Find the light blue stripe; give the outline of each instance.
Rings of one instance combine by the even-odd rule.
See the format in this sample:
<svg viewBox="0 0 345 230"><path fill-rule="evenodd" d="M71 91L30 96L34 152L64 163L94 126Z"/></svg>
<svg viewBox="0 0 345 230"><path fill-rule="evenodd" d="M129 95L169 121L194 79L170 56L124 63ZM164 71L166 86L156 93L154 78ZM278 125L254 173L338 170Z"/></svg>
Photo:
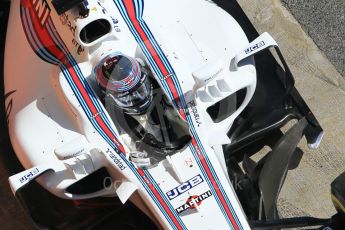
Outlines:
<svg viewBox="0 0 345 230"><path fill-rule="evenodd" d="M178 81L176 78L175 72L173 71L171 66L163 53L162 55L161 49L156 47L158 47L156 41L152 36L148 28L146 28L146 23L140 17L140 15L137 15L139 18L138 20L143 30L146 30L147 35L152 39L151 43L155 48L162 61L164 62L168 71L169 71L170 69L173 74L171 77L177 90L180 97L180 101L182 105L183 108L186 108L187 106L186 102L185 102L183 94ZM191 115L187 114L186 113L187 119L188 119L192 129L195 137L197 141L198 145L201 145L201 150L206 159L207 164L211 171L213 175L213 176L218 183L221 190L221 192L225 199L227 204L228 204L233 215L235 216L236 222L240 222L239 221L235 212L234 211L230 201L229 200L214 170L209 160L205 151L200 142L200 140L193 126L193 123L189 116ZM223 208L221 202L220 204L218 199L218 204ZM226 219L228 220L229 218L225 212ZM136 4L136 8L137 14L138 14L138 8ZM241 224L240 223L240 228L242 228ZM217 196L216 193L215 196ZM172 99L173 101L173 96Z"/></svg>
<svg viewBox="0 0 345 230"><path fill-rule="evenodd" d="M131 169L137 177L147 191L148 193L151 197L162 213L170 224L174 229L177 229L173 222L170 218L153 193L146 183L143 179L141 175L137 172L137 170L131 163L127 163L127 164ZM126 162L128 162L125 156L124 155L120 155L121 158Z"/></svg>
<svg viewBox="0 0 345 230"><path fill-rule="evenodd" d="M137 3L139 2L135 0L133 1L134 3L135 11L136 13L136 17L141 17L141 11L139 11L139 7L141 6L137 6L141 3Z"/></svg>
<svg viewBox="0 0 345 230"><path fill-rule="evenodd" d="M56 64L61 64L60 66L61 70L76 96L85 113L89 114L88 118L94 127L105 140L115 149L120 151L104 132L100 127L98 123L97 124L93 118L92 120L91 112L83 99L83 98L73 81L73 79L69 72L68 68L62 63L57 59ZM158 201L143 179L138 173L136 169L133 166L126 158L122 153L120 156L124 161L131 169L144 186L147 191L150 195L153 200L172 226L176 229L176 228L171 221ZM80 79L83 76L78 66L68 51L67 56L73 67L77 66L77 70L76 72L78 77L81 81L83 84L83 79ZM52 36L51 32L55 30L48 30L54 41L61 49L65 51L66 55L67 49L62 42L57 42L58 34L56 37ZM39 51L36 45L35 49L38 53ZM88 86L87 81L85 86ZM110 126L107 127L111 130Z"/></svg>
<svg viewBox="0 0 345 230"><path fill-rule="evenodd" d="M145 21L141 18L142 19L138 19L139 23L144 31L146 32L146 34L151 42L152 45L155 49L159 57L165 56L164 55L158 44L152 34L147 27ZM162 84L165 89L169 89L169 86L167 82L164 78L165 78L162 73L161 75L163 80L160 80ZM169 96L174 104L175 104L173 95L172 94L170 90L166 90L167 93L168 91ZM160 58L165 66L166 68L167 64L166 59L164 59ZM167 68L167 72L170 74L174 72L172 70ZM152 56L151 53L150 56ZM158 71L160 72L159 69ZM153 57L152 58L153 60ZM176 105L177 107L177 104Z"/></svg>
<svg viewBox="0 0 345 230"><path fill-rule="evenodd" d="M131 27L132 26L129 19L123 12L121 8L121 4L119 5L115 3L118 7L118 8L124 19L127 23L129 27ZM140 36L136 33L135 29L133 28L129 28L132 32L132 33L136 38L137 41L140 41ZM143 50L146 54L147 56L146 50L146 46L145 48L144 43L138 42L140 46L141 46ZM170 208L172 212L173 214L175 211L176 210L172 209L171 204L165 200L165 201ZM152 62L151 65L153 68L157 65L156 64L151 56L149 59L152 58L151 61ZM175 217L179 222L179 223L183 225L183 223L180 219L180 217L175 215ZM162 196L162 192L159 190L161 189L157 189L157 190L160 194L163 199L165 199L164 193ZM154 182L153 178L151 176L151 180ZM162 74L157 74L160 75L162 76ZM171 226L175 227L174 225ZM155 67L158 68L158 67L159 66ZM127 21L126 19L127 17ZM137 36L135 35L137 34ZM160 73L159 71L158 73ZM185 226L184 227L185 229Z"/></svg>
<svg viewBox="0 0 345 230"><path fill-rule="evenodd" d="M45 49L37 39L31 29L32 29L32 25L29 26L29 21L31 24L30 20L27 19L27 14L25 9L21 9L22 11L24 25L25 29L29 36L28 37L30 41L30 43L39 54L40 57L50 63L57 64L59 63L59 60L53 57L48 53L47 53ZM42 47L39 47L40 46Z"/></svg>
<svg viewBox="0 0 345 230"><path fill-rule="evenodd" d="M58 46L64 53L67 57L71 64L79 79L90 96L91 94L90 99L94 102L95 108L96 106L97 111L101 111L102 110L98 103L95 103L97 100L94 95L91 88L89 86L87 82L85 85L85 78L81 78L80 76L84 76L83 75L78 65L73 57L68 50L64 43L61 39L59 35L57 34L56 30L52 29L52 21L49 19L47 28L49 33L55 42Z"/></svg>
<svg viewBox="0 0 345 230"><path fill-rule="evenodd" d="M223 215L224 213L226 218L228 222L229 224L229 220L226 213L225 214L224 212L225 211L222 206L219 202L220 202L218 197L217 196L217 192L216 194L214 190L213 193L214 191L214 196L217 197L218 200L218 203L220 206L223 210L221 211L223 211ZM166 57L164 56L163 60L161 56L161 60L166 62L168 61L164 58ZM158 54L162 52L160 51L162 50L158 49L159 50ZM172 98L171 98L173 102L174 100L173 96ZM144 23L146 22L142 21L143 24L146 24ZM156 46L155 48L157 49L156 43L155 45ZM175 81L174 77L173 80L174 81ZM152 38L151 34L150 37ZM182 104L184 102L183 100ZM212 186L213 185L209 186L212 187ZM175 84L176 86L176 81ZM154 43L153 41L152 43ZM160 71L159 73L161 73ZM169 89L168 91L170 91ZM168 71L168 68L167 69ZM177 89L178 91L178 88Z"/></svg>
<svg viewBox="0 0 345 230"><path fill-rule="evenodd" d="M180 217L176 212L176 211L172 206L170 202L166 199L165 195L157 184L154 179L151 175L148 170L144 170L145 175L149 177L154 182L152 183L161 196L164 200L167 205L176 219L177 219L179 223L183 228L183 229L187 229L187 228L183 222Z"/></svg>
<svg viewBox="0 0 345 230"><path fill-rule="evenodd" d="M141 183L145 184L146 189L148 190L151 197L155 202L156 204L159 208L162 213L165 217L166 219L173 228L174 229L178 229L176 225L174 223L171 218L167 213L166 210L165 210L157 199L155 195L153 193L150 188L148 188L147 184L144 182Z"/></svg>
<svg viewBox="0 0 345 230"><path fill-rule="evenodd" d="M72 89L76 96L84 111L88 116L89 121L90 121L93 126L104 139L107 140L108 144L110 144L113 148L117 148L111 139L107 136L103 130L95 120L93 119L92 114L88 107L83 99L83 98L79 91L76 87L68 70L64 65L60 65L63 70L63 74L64 74L66 79L69 83L72 88Z"/></svg>
<svg viewBox="0 0 345 230"><path fill-rule="evenodd" d="M209 179L206 179L208 176L205 170L204 169L202 164L199 158L196 153L194 148L190 147L191 151L199 167L202 172L203 176L205 177L205 180L209 186L215 199L218 204L222 213L223 213L224 217L227 217L226 211L223 205L219 205L220 204L221 204L220 198L219 198L213 185ZM233 229L235 228L233 226L230 219L229 218L225 218L229 226ZM192 145L191 143L190 145Z"/></svg>
<svg viewBox="0 0 345 230"><path fill-rule="evenodd" d="M166 76L163 76L161 72L159 70L158 66L151 55L144 43L141 39L140 36L135 29L128 16L126 13L124 6L118 0L114 0L114 1L122 16L129 28L136 40L140 46L146 57L150 63L151 67L153 68L155 73L157 74L160 79L162 79ZM164 88L167 89L167 84L165 80L160 80ZM170 98L174 98L173 97L170 91L168 89L166 92L169 96Z"/></svg>
<svg viewBox="0 0 345 230"><path fill-rule="evenodd" d="M172 78L173 81L175 86L179 86L179 84L177 80L176 79L176 74L172 67L167 58L160 47L149 28L148 29L146 22L142 19L144 18L139 18L138 20L142 28L146 33L146 34L149 38L152 44L160 58L165 65L165 67L170 74L172 74L173 75L169 78ZM179 92L179 96L182 95L183 95L182 90L179 90L179 87L176 87ZM174 97L170 98L173 99L173 98ZM186 107L186 104L185 105Z"/></svg>
<svg viewBox="0 0 345 230"><path fill-rule="evenodd" d="M149 37L153 39L151 43L153 43L155 47L158 51L157 53L159 54L162 61L167 65L166 67L168 71L174 73L171 77L178 92L182 106L183 108L187 108L187 104L186 104L182 90L180 87L178 80L176 79L176 75L171 65L164 54L163 55L159 46L158 46L156 41L153 37L144 20L140 19L140 23L144 29L148 35ZM231 210L231 211L235 218L238 223L240 221L239 220L232 206L230 201L223 188L210 162L197 134L193 125L193 121L190 119L190 115L186 114L186 116L194 132L194 137L196 138L198 145L202 147L202 152L207 161L207 163L213 175L218 183L221 190L221 192ZM239 227L242 228L242 226Z"/></svg>
<svg viewBox="0 0 345 230"><path fill-rule="evenodd" d="M169 73L173 73L174 71L173 69L169 67L169 64L167 59L165 55L159 45L155 38L154 38L152 33L149 28L148 28L146 23L143 19L143 18L138 19L138 20L142 28L146 33L146 34L149 38L157 53L161 58L161 59L165 65L165 67L168 67L167 70Z"/></svg>
<svg viewBox="0 0 345 230"><path fill-rule="evenodd" d="M201 146L201 150L214 177L218 183L222 193L226 201L230 208L232 213L237 221L238 222L240 221L239 220L233 208L229 199L224 190L214 169L213 168L205 151L198 136L193 124L193 122L190 117L190 115L186 114L186 116L189 121L188 123L192 126L191 128L194 135L193 135L196 139L199 146ZM187 108L187 104L186 103L181 89L178 80L176 79L176 75L171 66L169 62L164 54L163 55L159 52L160 53L164 63L168 64L167 69L172 72L173 72L173 76L171 77L177 90L179 93L180 101L182 105L183 108ZM151 42L156 44L155 40ZM146 26L146 23L145 22L142 24ZM149 33L149 30L145 31ZM159 51L162 49L158 48Z"/></svg>
<svg viewBox="0 0 345 230"><path fill-rule="evenodd" d="M90 96L91 101L92 101L96 108L98 112L103 110L99 104L99 103L97 98L95 98L94 93L87 82L83 84L84 78L82 73L78 65L73 57L67 49L67 48L60 38L60 37L56 32L56 30L52 29L52 23L50 19L48 22L48 31L51 36L56 44L60 47L68 58L68 59L71 63L71 65L75 71L79 79L82 83L84 87ZM105 113L101 113L101 117L108 127L112 127L111 126L108 119L107 118L104 114ZM115 132L111 129L110 129L116 138L118 138ZM88 107L89 115L92 114Z"/></svg>
<svg viewBox="0 0 345 230"><path fill-rule="evenodd" d="M203 154L208 166L209 166L210 170L211 170L212 174L215 179L217 183L219 188L220 188L221 192L223 195L230 209L232 214L235 219L237 224L239 225L240 229L243 229L242 225L238 223L240 223L240 222L236 214L230 201L229 200L228 196L227 196L223 187L212 165L207 155L205 154Z"/></svg>
<svg viewBox="0 0 345 230"><path fill-rule="evenodd" d="M129 28L137 41L141 41L139 42L138 42L141 47L145 53L145 54L149 54L149 52L145 45L143 44L142 44L140 36L137 32L134 27L131 23L129 16L126 13L125 7L119 2L115 0L114 1L122 16L126 23L129 27ZM156 69L158 69L158 67L154 61L153 60L151 64L151 61L149 60L152 67ZM161 77L160 75L159 77Z"/></svg>
<svg viewBox="0 0 345 230"><path fill-rule="evenodd" d="M62 71L65 76L65 77L72 89L76 97L77 97L78 101L81 105L83 109L86 113L87 117L90 118L92 117L92 114L87 105L85 101L81 99L83 98L73 81L73 79L68 70L66 66L62 64L61 67Z"/></svg>
<svg viewBox="0 0 345 230"><path fill-rule="evenodd" d="M169 218L160 204L157 199L152 192L153 191L150 191L148 186L147 186L145 180L144 182L140 175L140 174L137 173L135 168L130 164L126 158L124 160L131 169L136 175L139 180L145 185L146 189L149 193L152 198L155 202L158 207L162 212L163 214L172 225L174 223ZM109 144L114 148L116 148L115 144L109 138L103 131L95 121L91 118L89 120L91 121L94 127L100 133L102 137L106 139L108 143ZM66 67L64 65L64 71L62 71L66 74L65 76L66 78L70 78L69 81L71 85L71 81L73 82L69 73ZM79 93L79 92L76 93L80 96L79 101L81 100L82 102L82 98ZM73 86L72 87L75 91L75 86ZM81 103L85 105L83 107L86 105L83 103Z"/></svg>
<svg viewBox="0 0 345 230"><path fill-rule="evenodd" d="M72 89L77 97L78 100L80 104L81 104L84 111L85 112L91 114L88 107L83 100L83 98L80 94L78 90L77 90L71 77L69 73L67 68L63 65L61 65L61 67L65 76L66 79L69 83L72 88ZM87 117L93 126L98 132L108 143L112 148L117 148L113 142L106 134L99 125L92 117L92 115Z"/></svg>

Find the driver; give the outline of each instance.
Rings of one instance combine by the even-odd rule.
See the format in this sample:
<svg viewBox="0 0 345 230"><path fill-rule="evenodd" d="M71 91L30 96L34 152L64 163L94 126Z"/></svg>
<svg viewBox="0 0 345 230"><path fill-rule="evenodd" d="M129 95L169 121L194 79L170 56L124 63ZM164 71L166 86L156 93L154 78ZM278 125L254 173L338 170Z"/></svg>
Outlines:
<svg viewBox="0 0 345 230"><path fill-rule="evenodd" d="M116 52L106 56L95 67L94 72L97 83L103 94L103 98L105 102L110 99L111 103L108 112L113 115L113 122L119 126L124 133L128 134L134 144L132 145L134 152L130 153L130 160L134 162L140 167L149 167L164 159L167 155L172 154L183 147L190 141L189 130L187 125L183 122L179 122L178 114L174 110L166 101L163 92L159 93L152 91L159 89L157 84L153 78L151 83L147 70L134 58L125 55L121 53Z"/></svg>
<svg viewBox="0 0 345 230"><path fill-rule="evenodd" d="M95 69L96 80L103 94L112 98L116 107L121 108L126 114L139 115L145 113L152 101L152 86L150 82L146 71L136 59L116 52L108 55L99 62Z"/></svg>

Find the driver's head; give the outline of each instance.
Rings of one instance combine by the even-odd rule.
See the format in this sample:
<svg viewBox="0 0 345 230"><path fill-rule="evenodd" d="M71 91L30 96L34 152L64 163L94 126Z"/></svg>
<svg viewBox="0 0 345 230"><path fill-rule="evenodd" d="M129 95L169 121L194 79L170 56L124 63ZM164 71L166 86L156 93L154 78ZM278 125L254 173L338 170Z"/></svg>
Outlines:
<svg viewBox="0 0 345 230"><path fill-rule="evenodd" d="M116 106L131 114L140 114L145 112L152 100L151 84L150 83L146 72L136 59L119 53L112 53L103 58L97 65L95 69L96 80L104 94L111 96L114 100Z"/></svg>

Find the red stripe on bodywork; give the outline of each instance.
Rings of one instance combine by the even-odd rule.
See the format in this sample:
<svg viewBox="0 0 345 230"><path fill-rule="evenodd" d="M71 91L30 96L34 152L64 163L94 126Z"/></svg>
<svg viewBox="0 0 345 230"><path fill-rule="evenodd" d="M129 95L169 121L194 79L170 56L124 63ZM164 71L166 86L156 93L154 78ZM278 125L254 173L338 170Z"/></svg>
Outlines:
<svg viewBox="0 0 345 230"><path fill-rule="evenodd" d="M166 68L150 40L141 26L139 22L135 12L135 8L132 0L123 0L123 2L128 13L129 17L133 24L136 30L147 48L154 60L161 72L164 77L166 77L166 80L173 95L175 101L177 105L179 105L180 105L178 92L172 80L168 75L170 74ZM183 109L180 109L181 106L179 106L179 111L183 119L186 120L186 117L184 113Z"/></svg>
<svg viewBox="0 0 345 230"><path fill-rule="evenodd" d="M22 0L22 5L28 8L32 24L36 33L37 37L43 45L45 49L59 60L60 60L62 64L66 66L68 71L72 77L73 81L77 87L90 110L93 115L94 115L97 122L101 128L112 141L120 150L124 154L126 153L124 148L117 139L114 134L109 128L103 119L98 113L99 112L94 104L91 99L85 88L79 78L73 67L64 53L53 40L46 27L41 27L40 21L33 8L32 2L29 0Z"/></svg>
<svg viewBox="0 0 345 230"><path fill-rule="evenodd" d="M193 137L192 142L193 146L197 148L196 151L197 154L201 163L203 166L216 192L218 197L219 197L222 204L235 230L239 230L239 228L236 221L233 216L227 204L223 195L220 190L216 181L204 157L201 153L194 138Z"/></svg>
<svg viewBox="0 0 345 230"><path fill-rule="evenodd" d="M167 76L168 72L157 52L153 46L150 40L141 26L138 20L135 12L135 8L132 0L123 0L123 2L130 19L139 35L143 41L156 63L163 75L163 76ZM232 224L236 230L240 229L239 228L226 202L224 197L219 188L213 176L207 163L204 158L194 137L192 137L192 143L203 166L211 182L214 186L218 197L219 197L222 204L225 209L228 216ZM174 99L177 104L180 113L182 117L186 120L186 115L180 103L180 98L177 91L176 87L172 79L169 76L166 80L173 95Z"/></svg>
<svg viewBox="0 0 345 230"><path fill-rule="evenodd" d="M125 155L125 149L120 143L104 121L102 117L97 114L98 112L90 97L79 78L73 67L69 62L67 57L54 41L46 28L40 26L39 19L36 15L33 10L33 6L30 0L21 0L21 6L29 8L30 17L33 23L34 27L37 37L43 45L46 50L47 50L54 56L61 61L61 64L65 65L68 71L71 76L73 81L80 92L87 105L94 116L94 118L99 125L109 138L118 146L121 153ZM142 178L148 186L155 196L170 218L178 229L183 229L171 210L153 185L145 175L142 169L137 169ZM50 18L46 19L50 21ZM65 45L64 43L60 45Z"/></svg>
<svg viewBox="0 0 345 230"><path fill-rule="evenodd" d="M138 169L139 174L141 175L145 182L153 193L158 200L159 202L167 213L175 225L178 229L183 229L176 218L173 214L170 209L162 198L159 193L154 186L146 176L144 171L142 169Z"/></svg>

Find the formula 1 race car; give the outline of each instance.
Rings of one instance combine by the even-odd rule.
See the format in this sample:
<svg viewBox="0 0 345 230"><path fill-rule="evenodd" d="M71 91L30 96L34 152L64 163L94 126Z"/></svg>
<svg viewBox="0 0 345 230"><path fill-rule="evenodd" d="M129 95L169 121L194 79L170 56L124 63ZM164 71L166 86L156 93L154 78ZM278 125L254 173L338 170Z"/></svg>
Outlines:
<svg viewBox="0 0 345 230"><path fill-rule="evenodd" d="M197 0L12 0L10 8L6 38L4 62L4 89L9 135L14 151L25 170L10 177L9 182L13 192L30 214L37 228L97 228L115 226L125 229L263 229L320 226L336 229L344 225L345 173L332 183L332 199L339 213L329 219L301 217L280 220L277 209L277 199L288 171L297 167L303 153L297 146L302 137L306 138L310 148L317 148L323 138L323 131L317 120L294 86L294 79L275 40L266 32L251 41L236 20L214 2ZM270 146L271 150L257 163L251 157L264 146ZM292 120L296 122L284 134L280 129ZM274 59L269 49L276 53L278 61ZM235 181L241 181L239 189Z"/></svg>

